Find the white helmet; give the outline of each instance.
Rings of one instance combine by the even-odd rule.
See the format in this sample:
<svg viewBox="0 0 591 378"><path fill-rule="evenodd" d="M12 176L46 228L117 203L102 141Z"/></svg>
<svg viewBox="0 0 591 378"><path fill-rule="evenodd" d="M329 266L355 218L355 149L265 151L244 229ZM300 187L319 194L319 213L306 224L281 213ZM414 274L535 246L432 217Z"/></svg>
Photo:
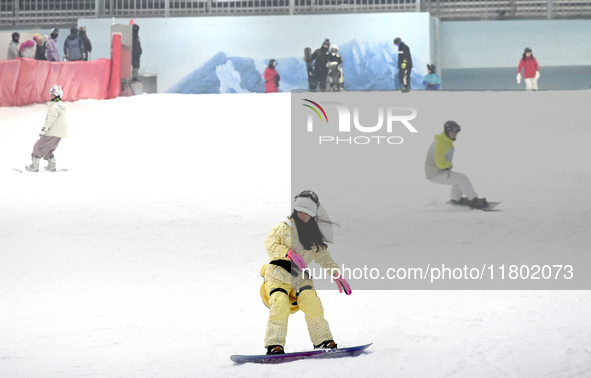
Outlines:
<svg viewBox="0 0 591 378"><path fill-rule="evenodd" d="M50 88L49 93L52 95L54 95L61 98L63 95L63 91L61 87L62 86L55 85L54 86Z"/></svg>
<svg viewBox="0 0 591 378"><path fill-rule="evenodd" d="M338 46L336 45L332 45L330 50L332 51L330 52L338 52Z"/></svg>

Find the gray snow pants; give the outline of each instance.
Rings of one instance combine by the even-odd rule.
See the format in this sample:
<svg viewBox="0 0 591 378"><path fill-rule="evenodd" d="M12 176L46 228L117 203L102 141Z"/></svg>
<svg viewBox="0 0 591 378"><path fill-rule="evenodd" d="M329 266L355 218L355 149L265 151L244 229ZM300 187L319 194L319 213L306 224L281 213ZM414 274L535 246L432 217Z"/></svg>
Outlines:
<svg viewBox="0 0 591 378"><path fill-rule="evenodd" d="M451 198L456 201L459 201L464 194L470 201L478 196L474 189L470 181L466 175L462 173L458 173L448 169L448 171L440 175L430 179L429 180L434 183L446 185L452 185Z"/></svg>
<svg viewBox="0 0 591 378"><path fill-rule="evenodd" d="M53 153L57 148L61 139L60 137L50 136L42 136L35 144L33 148L32 156L45 159L46 160L55 156Z"/></svg>

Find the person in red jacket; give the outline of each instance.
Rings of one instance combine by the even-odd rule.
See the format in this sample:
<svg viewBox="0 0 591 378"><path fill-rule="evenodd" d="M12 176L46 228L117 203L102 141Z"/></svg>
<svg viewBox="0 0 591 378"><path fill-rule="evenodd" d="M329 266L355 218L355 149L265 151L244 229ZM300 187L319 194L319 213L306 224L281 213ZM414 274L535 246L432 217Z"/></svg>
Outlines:
<svg viewBox="0 0 591 378"><path fill-rule="evenodd" d="M540 76L538 62L532 54L532 50L530 48L526 48L518 66L517 81L518 85L520 83L522 78L521 74L522 68L524 72L523 76L525 80L526 86L526 90L538 90L537 80Z"/></svg>
<svg viewBox="0 0 591 378"><path fill-rule="evenodd" d="M270 59L268 67L264 70L265 90L266 93L277 93L279 85L280 77L275 68L278 62L274 59Z"/></svg>

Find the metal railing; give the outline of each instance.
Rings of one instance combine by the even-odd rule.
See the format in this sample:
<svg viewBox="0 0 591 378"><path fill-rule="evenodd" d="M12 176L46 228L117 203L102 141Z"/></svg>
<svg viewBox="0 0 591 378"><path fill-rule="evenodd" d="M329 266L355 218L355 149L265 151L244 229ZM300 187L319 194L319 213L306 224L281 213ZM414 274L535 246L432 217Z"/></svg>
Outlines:
<svg viewBox="0 0 591 378"><path fill-rule="evenodd" d="M0 27L28 27L48 25L76 25L79 18L97 17L96 0L46 0L42 1L38 0L2 0L0 3Z"/></svg>
<svg viewBox="0 0 591 378"><path fill-rule="evenodd" d="M418 11L416 0L172 0L168 1L150 0L108 0L105 9L105 16L159 16L164 17L202 15L247 14L295 14L337 12L400 11Z"/></svg>
<svg viewBox="0 0 591 378"><path fill-rule="evenodd" d="M545 19L568 18L591 18L591 0L424 0L422 10L427 11L442 20L498 20L521 19Z"/></svg>
<svg viewBox="0 0 591 378"><path fill-rule="evenodd" d="M591 18L591 0L43 0L0 0L0 28L6 29L20 27L62 27L75 24L79 18L144 17L165 17L260 14L302 14L325 13L382 12L400 12L427 11L442 20L543 19L566 18Z"/></svg>

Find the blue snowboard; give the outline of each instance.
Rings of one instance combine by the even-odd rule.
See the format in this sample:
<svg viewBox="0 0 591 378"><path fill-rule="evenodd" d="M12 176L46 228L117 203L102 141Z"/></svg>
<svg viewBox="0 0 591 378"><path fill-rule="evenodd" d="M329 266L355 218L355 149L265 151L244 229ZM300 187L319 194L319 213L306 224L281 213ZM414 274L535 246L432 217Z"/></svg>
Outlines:
<svg viewBox="0 0 591 378"><path fill-rule="evenodd" d="M271 355L233 355L229 358L236 363L280 363L294 361L304 359L341 358L339 357L354 357L359 355L365 351L371 344L369 344L360 346L341 348L335 350L327 349L319 349L310 351L281 354Z"/></svg>

